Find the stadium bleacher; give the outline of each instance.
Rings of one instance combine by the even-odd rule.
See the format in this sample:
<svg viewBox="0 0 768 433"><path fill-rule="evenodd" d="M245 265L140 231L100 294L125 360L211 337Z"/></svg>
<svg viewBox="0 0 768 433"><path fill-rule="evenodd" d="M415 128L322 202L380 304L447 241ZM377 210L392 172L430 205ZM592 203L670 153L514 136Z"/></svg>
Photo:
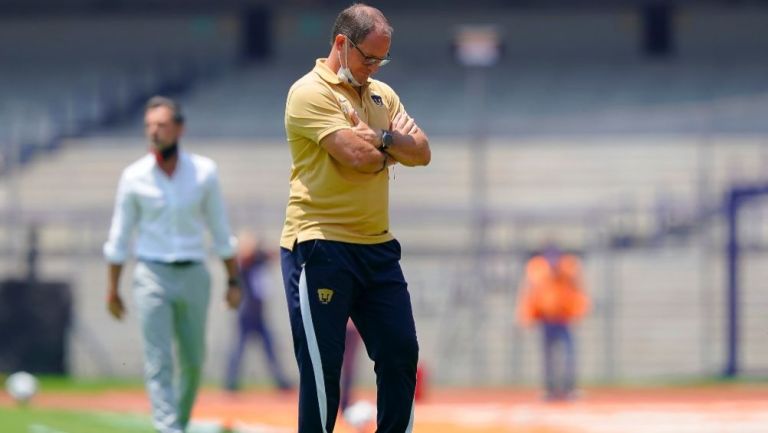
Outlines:
<svg viewBox="0 0 768 433"><path fill-rule="evenodd" d="M749 8L720 14L707 9L685 10L674 53L664 59L645 57L637 45L638 19L626 9L572 13L531 10L466 13L395 12L390 16L395 28L392 63L381 70L380 77L396 88L409 111L432 137L433 163L426 169L394 169L392 176L392 228L403 241L422 336L424 360L454 359L434 376L445 383L515 383L528 380L536 359L533 337L520 334L510 319L521 258L547 234L556 233L571 247L584 253L597 309L581 330L584 375L591 380L710 374L720 366L723 308L718 302L723 271L719 220L707 221L694 235L643 248L610 250L611 234L650 238L670 215L658 209L695 216L701 206L716 204L731 184L764 179L768 104L768 62L756 54L767 52L766 10ZM224 191L236 226L256 225L274 240L281 223L290 162L283 136L283 108L287 87L328 50L329 12L287 9L275 11L274 58L238 66L238 24L233 17L166 16L153 21L119 16L76 32L57 46L40 34L68 34L90 20L86 17L34 23L47 29L37 35L28 24L0 25L0 53L15 61L0 69L0 126L0 141L29 141L57 149L32 161L9 182L0 202L0 213L44 222L45 273L74 280L77 318L73 335L73 373L84 376L139 374L139 362L118 368L106 353L128 358L135 349L135 327L114 325L102 314L103 265L98 249L104 240L119 170L143 152L140 104L152 92L175 89L190 119L184 145L214 158L221 165ZM457 24L490 22L502 30L505 51L501 63L488 71L468 70L456 64L450 51ZM485 218L491 263L480 279L473 261L478 212ZM764 323L753 309L748 313L749 363L768 365L768 353L755 342ZM752 255L747 292L753 308L768 303L759 288L763 273ZM473 159L481 151L486 200L481 213L477 208ZM212 343L208 375L221 370L227 340ZM272 313L282 341L288 341L287 321L281 308ZM210 335L229 335L227 318L213 317ZM12 274L15 262L8 247L0 269ZM476 319L478 332L469 334L461 325ZM167 39L154 37L159 31L185 35ZM480 294L471 302L461 296L465 289ZM10 229L3 231L4 245L13 245ZM192 57L202 72L190 78Z"/></svg>
<svg viewBox="0 0 768 433"><path fill-rule="evenodd" d="M197 81L209 78L223 69L231 68L236 61L236 24L230 16L155 16L105 17L95 20L88 16L7 17L0 21L0 56L4 59L0 74L0 131L0 145L5 163L18 159L26 163L36 152L54 149L63 138L82 135L96 128L111 124L140 108L147 97L160 92L177 92Z"/></svg>

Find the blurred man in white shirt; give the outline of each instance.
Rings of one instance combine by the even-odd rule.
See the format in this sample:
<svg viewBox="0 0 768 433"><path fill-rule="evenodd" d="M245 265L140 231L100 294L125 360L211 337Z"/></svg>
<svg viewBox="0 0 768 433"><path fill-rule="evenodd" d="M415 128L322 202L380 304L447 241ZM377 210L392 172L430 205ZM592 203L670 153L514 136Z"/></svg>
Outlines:
<svg viewBox="0 0 768 433"><path fill-rule="evenodd" d="M155 96L148 101L145 112L145 132L150 144L149 153L126 168L120 178L108 241L104 244L104 254L108 264L108 310L115 319L121 320L127 310L119 292L119 282L123 265L130 255L130 241L136 231L133 253L138 261L133 273L133 293L141 325L144 344L145 380L152 407L154 426L161 433L183 433L188 423L200 381L205 352L205 330L210 293L210 276L204 263L206 258L205 229L210 231L216 254L223 259L228 278L225 300L230 308L236 309L240 301L240 290L235 255L235 239L231 233L220 189L217 168L213 160L181 150L178 143L184 128L184 119L178 104L171 99ZM174 387L173 344L175 339L179 366L177 387Z"/></svg>

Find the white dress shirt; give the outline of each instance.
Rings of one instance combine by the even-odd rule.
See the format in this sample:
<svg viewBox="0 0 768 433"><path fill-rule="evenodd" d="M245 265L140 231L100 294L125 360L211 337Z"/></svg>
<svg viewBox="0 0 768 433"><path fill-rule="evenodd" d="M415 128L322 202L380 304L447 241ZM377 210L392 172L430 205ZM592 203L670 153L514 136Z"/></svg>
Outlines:
<svg viewBox="0 0 768 433"><path fill-rule="evenodd" d="M104 244L103 251L108 263L123 263L129 256L130 242L135 229L137 234L133 250L138 259L167 262L193 260L202 262L207 256L205 237L206 224L210 231L216 254L225 259L234 256L236 242L231 233L220 189L216 164L211 159L179 150L177 167L170 177L159 167L153 154L148 154L126 168L120 178L108 241Z"/></svg>

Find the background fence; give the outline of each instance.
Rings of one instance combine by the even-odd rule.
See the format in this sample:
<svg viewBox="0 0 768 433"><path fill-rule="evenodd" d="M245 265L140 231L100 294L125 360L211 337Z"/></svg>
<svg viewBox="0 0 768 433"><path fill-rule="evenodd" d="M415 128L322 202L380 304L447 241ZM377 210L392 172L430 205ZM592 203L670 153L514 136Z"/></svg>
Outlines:
<svg viewBox="0 0 768 433"><path fill-rule="evenodd" d="M581 255L595 309L578 329L579 370L586 381L642 381L720 376L735 353L746 374L764 374L768 351L761 342L765 327L765 200L758 196L738 207L740 257L731 275L726 198L732 189L763 185L768 171L768 65L764 58L768 42L768 10L763 2L611 2L586 2L580 6L551 0L545 7L521 7L517 2L481 1L473 7L452 3L441 12L396 1L381 5L395 28L391 62L378 75L397 90L409 112L430 135L434 158L429 167L391 169L392 230L403 243L403 265L411 287L424 361L438 384L517 384L535 381L538 362L537 335L514 324L515 296L524 260L548 238ZM131 313L125 323L111 322L104 308L106 270L101 254L120 170L144 152L140 107L148 95L161 92L180 98L190 123L183 145L217 160L233 226L254 229L276 244L283 218L290 162L283 136L283 105L288 86L327 53L336 2L258 2L167 2L157 11L151 2L104 1L113 8L94 10L88 2L73 1L63 14L60 2L3 0L0 20L0 278L28 277L29 230L37 230L37 278L70 284L73 310L67 340L66 367L73 376L141 376L139 330ZM468 68L456 62L456 30L467 24L496 28L503 55L487 69ZM220 381L235 319L212 303L207 379ZM293 364L279 270L275 264L270 312L283 362ZM264 364L257 358L248 363L249 378L265 377ZM738 275L740 297L728 297L732 275ZM222 293L223 278L218 278L214 298ZM210 262L215 276L222 277L219 264Z"/></svg>
<svg viewBox="0 0 768 433"><path fill-rule="evenodd" d="M410 283L424 360L430 366L435 382L449 384L508 384L532 382L538 373L537 333L518 328L514 322L514 302L524 260L546 239L556 239L567 248L583 255L586 285L594 300L594 311L578 329L580 369L585 380L604 382L675 379L721 375L726 361L727 226L724 213L717 211L736 178L743 182L760 180L765 168L763 137L713 136L704 141L695 138L614 136L581 141L559 137L489 140L483 169L488 180L480 219L473 203L471 141L433 139L434 162L427 168L394 168L392 176L392 229L404 245L403 266ZM68 281L74 290L74 321L69 337L69 365L74 376L140 376L140 344L134 314L124 324L111 321L104 307L106 269L100 250L106 236L119 169L144 151L138 141L99 137L68 142L59 152L30 164L12 183L22 201L6 209L2 274L25 276L26 230L34 223L38 230L40 279ZM275 243L281 227L290 158L284 145L278 142L187 140L186 147L217 159L234 227L253 227ZM768 352L760 342L766 319L760 312L768 301L762 286L765 205L758 201L745 208L740 220L745 247L742 253L741 353L746 371L755 373L768 364ZM219 381L234 331L233 316L212 302L207 377ZM284 362L292 363L288 324L281 287L278 265L274 265L270 314ZM215 260L209 264L218 277L213 300L223 295L222 269ZM261 359L251 357L249 377L265 377ZM130 293L127 271L123 292Z"/></svg>

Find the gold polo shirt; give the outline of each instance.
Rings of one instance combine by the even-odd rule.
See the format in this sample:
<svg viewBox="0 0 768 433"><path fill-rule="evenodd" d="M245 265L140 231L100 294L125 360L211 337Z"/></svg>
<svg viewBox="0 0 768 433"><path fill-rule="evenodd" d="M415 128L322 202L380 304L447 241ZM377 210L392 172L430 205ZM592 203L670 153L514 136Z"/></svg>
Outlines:
<svg viewBox="0 0 768 433"><path fill-rule="evenodd" d="M325 65L325 59L318 59L313 70L294 83L288 93L285 112L285 129L293 161L290 179L290 193L281 240L281 247L292 249L295 243L315 239L321 239L360 244L375 244L394 239L389 230L388 202L389 188L388 169L372 174L359 172L341 165L319 144L322 139L335 131L352 128L350 113L354 110L362 121L374 129L388 129L396 114L405 110L395 92L387 84L369 78L360 91L340 81L336 74Z"/></svg>

